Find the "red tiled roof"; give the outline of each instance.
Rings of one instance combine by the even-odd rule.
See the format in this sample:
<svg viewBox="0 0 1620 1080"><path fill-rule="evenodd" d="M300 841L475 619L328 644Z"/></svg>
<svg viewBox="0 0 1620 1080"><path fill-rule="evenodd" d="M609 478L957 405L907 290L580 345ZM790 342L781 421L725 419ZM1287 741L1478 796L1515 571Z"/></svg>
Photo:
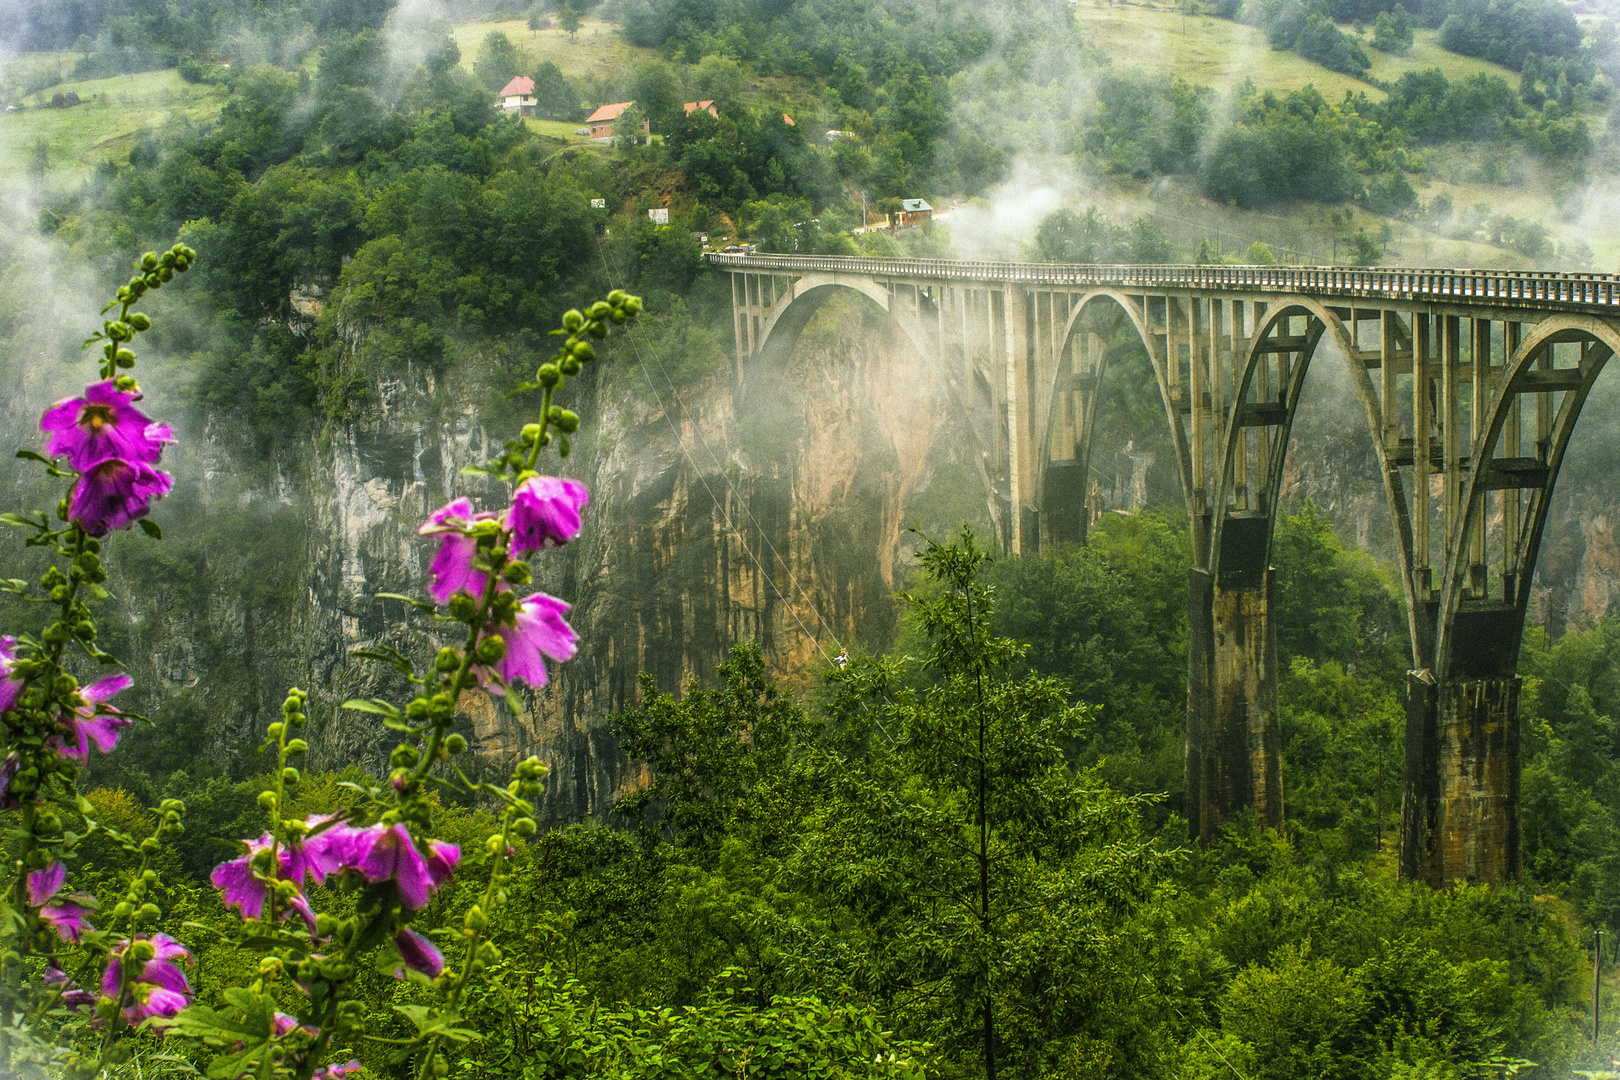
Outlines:
<svg viewBox="0 0 1620 1080"><path fill-rule="evenodd" d="M698 110L712 111L714 104L714 99L711 99L684 103L683 107L687 116Z"/></svg>
<svg viewBox="0 0 1620 1080"><path fill-rule="evenodd" d="M534 90L534 79L524 76L516 76L501 90L498 96L502 97L515 96L530 96Z"/></svg>
<svg viewBox="0 0 1620 1080"><path fill-rule="evenodd" d="M617 103L605 104L593 112L587 119L587 123L597 123L615 120L627 109L634 105L634 101L627 101Z"/></svg>

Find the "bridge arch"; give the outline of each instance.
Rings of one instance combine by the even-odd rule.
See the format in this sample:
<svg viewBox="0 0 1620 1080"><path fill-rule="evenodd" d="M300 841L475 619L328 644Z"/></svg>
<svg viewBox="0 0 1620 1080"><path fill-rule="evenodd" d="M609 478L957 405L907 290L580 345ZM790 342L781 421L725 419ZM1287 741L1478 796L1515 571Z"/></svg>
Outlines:
<svg viewBox="0 0 1620 1080"><path fill-rule="evenodd" d="M1141 300L1111 287L1084 291L1072 304L1057 340L1057 355L1080 354L1075 350L1075 337L1095 315L1098 304L1108 305L1116 313L1115 322L1097 336L1104 342L1114 335L1122 318L1129 321L1146 352L1165 404L1167 424L1178 456L1178 472L1189 509L1192 505L1189 481L1189 456L1184 436L1175 420L1165 357L1150 329ZM1064 372L1058 364L1044 396L1047 406L1037 430L1039 453L1035 455L1035 490L1044 510L1053 464L1051 448L1065 391L1079 391L1080 398L1075 407L1075 467L1083 473L1078 479L1083 495L1088 481L1094 427L1106 361L1106 345L1094 356L1088 356L1085 370ZM1087 512L1083 504L1080 511L1082 523Z"/></svg>
<svg viewBox="0 0 1620 1080"><path fill-rule="evenodd" d="M865 297L892 315L891 291L870 276L812 272L791 278L785 297L773 296L767 315L757 328L750 326L747 330L750 355L770 363L785 364L804 329L817 311L841 291L850 291ZM896 320L914 347L922 351L922 345L904 320ZM738 318L749 318L746 313Z"/></svg>

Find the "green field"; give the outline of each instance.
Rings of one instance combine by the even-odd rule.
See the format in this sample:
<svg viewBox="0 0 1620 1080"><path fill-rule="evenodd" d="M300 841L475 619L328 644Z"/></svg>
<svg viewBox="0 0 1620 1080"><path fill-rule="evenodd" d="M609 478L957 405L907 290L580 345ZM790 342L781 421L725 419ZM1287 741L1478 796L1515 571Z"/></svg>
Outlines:
<svg viewBox="0 0 1620 1080"><path fill-rule="evenodd" d="M227 96L222 88L184 83L173 69L91 80L68 80L25 98L22 110L0 116L0 181L28 178L39 140L43 138L48 148L46 183L48 190L79 183L100 160L125 161L140 132L182 115L198 120L217 113ZM64 109L45 108L55 91L78 93L82 104Z"/></svg>
<svg viewBox="0 0 1620 1080"><path fill-rule="evenodd" d="M461 53L461 64L469 70L478 57L484 40L492 32L501 31L522 51L540 61L551 61L571 80L608 85L628 83L633 64L644 58L656 58L656 51L634 47L626 43L614 24L587 17L574 39L558 28L530 31L525 20L465 23L454 27L452 31ZM586 102L587 107L593 108L603 102Z"/></svg>
<svg viewBox="0 0 1620 1080"><path fill-rule="evenodd" d="M1141 4L1095 5L1087 1L1074 10L1081 28L1119 66L1137 67L1149 72L1221 88L1238 85L1250 78L1259 89L1297 89L1312 83L1330 99L1338 99L1347 91L1381 98L1383 93L1361 80L1329 70L1288 51L1273 50L1260 29L1212 16L1184 16L1174 8ZM1517 82L1517 74L1494 64L1444 51L1437 43L1438 31L1417 30L1415 44L1406 57L1395 57L1363 45L1372 64L1370 76L1392 82L1408 71L1439 67L1450 80L1488 71Z"/></svg>

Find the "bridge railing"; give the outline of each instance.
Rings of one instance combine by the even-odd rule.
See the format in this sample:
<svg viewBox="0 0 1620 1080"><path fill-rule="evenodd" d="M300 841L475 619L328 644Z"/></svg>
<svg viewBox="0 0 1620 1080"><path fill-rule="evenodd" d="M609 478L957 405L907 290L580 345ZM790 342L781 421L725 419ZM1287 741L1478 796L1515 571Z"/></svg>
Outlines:
<svg viewBox="0 0 1620 1080"><path fill-rule="evenodd" d="M715 267L752 271L855 273L869 276L1057 286L1211 290L1500 305L1514 307L1620 309L1620 278L1604 274L1500 270L1176 265L1098 265L814 256L708 253L707 258Z"/></svg>

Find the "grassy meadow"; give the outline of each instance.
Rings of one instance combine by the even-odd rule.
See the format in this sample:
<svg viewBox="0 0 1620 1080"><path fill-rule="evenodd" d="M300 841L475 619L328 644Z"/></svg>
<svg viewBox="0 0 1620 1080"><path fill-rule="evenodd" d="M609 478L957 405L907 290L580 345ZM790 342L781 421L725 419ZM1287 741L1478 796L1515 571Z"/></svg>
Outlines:
<svg viewBox="0 0 1620 1080"><path fill-rule="evenodd" d="M17 181L32 178L38 142L43 139L47 147L45 186L49 189L80 183L101 160L123 163L143 130L156 128L179 115L199 122L218 112L228 97L223 88L185 83L172 69L89 80L66 80L22 98L23 108L0 116L0 181ZM47 107L53 93L77 92L80 105L61 109Z"/></svg>

